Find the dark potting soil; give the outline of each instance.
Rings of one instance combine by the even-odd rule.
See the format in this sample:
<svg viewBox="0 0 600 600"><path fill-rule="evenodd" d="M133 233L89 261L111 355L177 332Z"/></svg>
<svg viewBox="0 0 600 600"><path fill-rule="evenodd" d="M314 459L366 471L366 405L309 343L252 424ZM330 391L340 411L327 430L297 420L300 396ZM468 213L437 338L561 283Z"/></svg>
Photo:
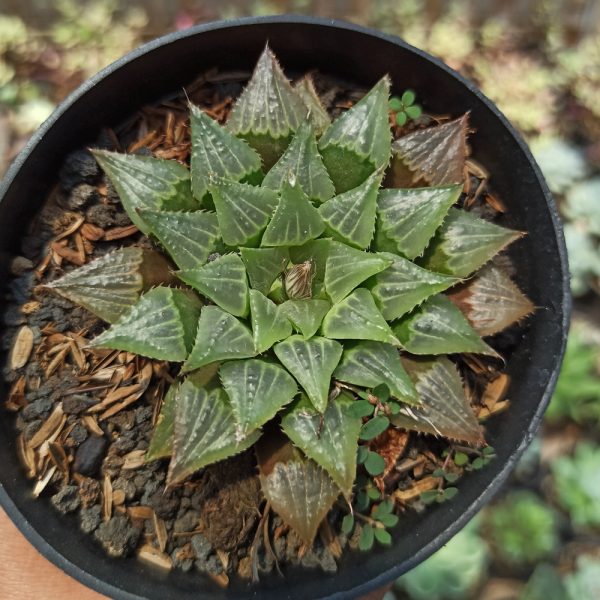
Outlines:
<svg viewBox="0 0 600 600"><path fill-rule="evenodd" d="M106 327L96 316L39 286L111 250L128 245L152 247L152 242L133 227L113 188L87 149L71 153L60 171L58 185L22 243L22 254L13 260L7 307L2 317L6 331L1 341L2 349L11 351L19 341L23 358L5 368L2 375L11 387L6 405L14 414L21 458L34 485L34 494L46 497L57 511L74 516L83 531L93 536L111 556L126 556L137 551L140 558L161 568L198 569L225 585L232 574L247 579L293 564L335 572L338 558L347 547L357 549L361 531L359 524L349 539L339 528L345 509L333 507L312 548L304 548L298 536L264 505L254 455L251 450L203 470L175 489L165 489L168 461L143 462L164 394L176 373L176 366L116 351L87 348L88 342ZM190 148L185 98L178 97L158 106L144 108L120 128L103 132L97 144L102 147L188 161ZM447 464L442 454L452 445L448 441L403 432L379 441L394 457L396 468L378 483L387 490L397 490L397 511L426 509L419 500L420 492L435 489L439 481L430 474ZM249 75L234 77L211 70L187 89L190 99L224 123L232 103ZM315 84L331 116L336 116L365 94L344 83L315 73ZM467 383L479 398L489 382L499 375L499 366L491 359L469 362L455 359ZM493 346L505 356L511 352L523 333L515 326L495 338ZM472 208L489 217L498 215L482 194ZM107 389L117 400L106 403ZM134 385L137 393L124 393Z"/></svg>

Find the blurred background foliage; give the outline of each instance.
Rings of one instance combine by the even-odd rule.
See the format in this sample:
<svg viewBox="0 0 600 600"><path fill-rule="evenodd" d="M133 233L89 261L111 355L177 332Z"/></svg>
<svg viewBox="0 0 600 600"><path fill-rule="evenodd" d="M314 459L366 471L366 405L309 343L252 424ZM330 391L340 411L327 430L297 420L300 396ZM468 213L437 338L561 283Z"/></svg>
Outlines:
<svg viewBox="0 0 600 600"><path fill-rule="evenodd" d="M0 0L0 176L29 136L69 92L94 73L139 44L164 33L212 19L284 13L299 13L341 18L390 32L436 55L477 83L521 131L530 145L558 201L565 223L575 301L575 314L563 370L541 432L524 457L502 495L438 553L399 580L387 599L440 600L600 600L600 21L600 3L596 0L204 0Z"/></svg>

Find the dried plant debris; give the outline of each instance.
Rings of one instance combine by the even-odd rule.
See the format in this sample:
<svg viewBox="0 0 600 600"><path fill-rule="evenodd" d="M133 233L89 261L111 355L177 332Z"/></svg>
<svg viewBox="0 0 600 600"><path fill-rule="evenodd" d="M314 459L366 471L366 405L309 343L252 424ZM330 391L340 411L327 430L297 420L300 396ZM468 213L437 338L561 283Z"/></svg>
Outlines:
<svg viewBox="0 0 600 600"><path fill-rule="evenodd" d="M58 511L77 514L82 529L96 538L112 557L134 553L153 569L196 568L224 586L234 574L249 579L291 563L334 571L343 550L392 544L396 522L410 518L409 508L449 500L461 489L455 484L465 472L485 466L495 455L486 444L482 421L507 407L508 377L502 373L506 349L495 335L524 320L535 308L512 280L508 259L494 257L523 234L492 222L505 208L489 189L489 175L469 157L467 115L435 121L421 110L411 90L389 101L391 81L385 76L369 91L357 93L315 73L291 83L268 47L244 89L249 74L206 72L179 98L142 110L119 129L105 131L99 150L78 152L68 181L54 191L14 264L11 305L4 319L9 324L6 408L16 415L17 449L36 496L49 495ZM92 188L82 198L81 184Z"/></svg>

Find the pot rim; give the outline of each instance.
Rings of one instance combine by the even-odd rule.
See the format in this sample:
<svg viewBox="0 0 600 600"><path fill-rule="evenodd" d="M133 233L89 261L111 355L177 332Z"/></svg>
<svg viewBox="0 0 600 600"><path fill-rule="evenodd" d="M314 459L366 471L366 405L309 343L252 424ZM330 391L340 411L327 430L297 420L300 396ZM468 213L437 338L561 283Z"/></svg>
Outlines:
<svg viewBox="0 0 600 600"><path fill-rule="evenodd" d="M422 546L404 563L383 571L378 576L350 589L344 589L325 597L334 600L368 593L388 583L426 559L458 532L498 491L533 438L538 429L556 383L565 349L572 304L566 246L557 207L539 168L528 147L521 136L491 100L487 98L475 84L437 58L409 44L397 36L341 20L310 16L284 14L271 16L251 17L213 21L170 33L143 44L101 70L82 84L62 101L31 137L10 166L0 184L0 203L12 184L17 174L43 137L69 109L99 83L122 67L157 49L177 41L211 31L266 24L287 24L310 25L346 30L381 39L406 49L439 68L458 81L473 94L493 113L517 144L530 164L546 201L558 247L558 256L561 268L562 296L561 300L562 318L560 325L562 340L560 350L556 357L555 366L547 380L541 399L521 441L487 487L483 489L476 500L460 513L452 525L440 533L429 544ZM13 522L30 543L46 558L75 579L94 590L110 597L128 600L141 600L142 596L128 592L96 576L69 560L49 543L28 521L0 481L0 504Z"/></svg>

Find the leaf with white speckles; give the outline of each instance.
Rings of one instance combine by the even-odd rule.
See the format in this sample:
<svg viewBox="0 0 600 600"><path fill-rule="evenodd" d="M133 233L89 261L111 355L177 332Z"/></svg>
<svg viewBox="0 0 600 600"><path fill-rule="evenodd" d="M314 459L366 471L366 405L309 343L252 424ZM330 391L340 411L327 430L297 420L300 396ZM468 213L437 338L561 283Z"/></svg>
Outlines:
<svg viewBox="0 0 600 600"><path fill-rule="evenodd" d="M269 349L276 342L282 340L290 336L292 332L292 328L291 324L282 310L282 305L278 306L260 292L256 290L250 290L250 308L252 327L254 342L257 353L262 353Z"/></svg>
<svg viewBox="0 0 600 600"><path fill-rule="evenodd" d="M240 248L241 257L244 262L250 283L251 287L259 291L265 295L268 295L273 283L285 268L289 261L289 252L287 248L283 247L274 247L272 248Z"/></svg>
<svg viewBox="0 0 600 600"><path fill-rule="evenodd" d="M279 306L281 311L289 320L297 331L301 333L304 339L308 339L316 333L320 326L325 315L328 311L331 305L328 301L319 299L300 299L296 300L288 300Z"/></svg>
<svg viewBox="0 0 600 600"><path fill-rule="evenodd" d="M188 379L181 386L178 393L174 428L173 455L169 467L167 483L172 486L182 481L199 469L239 453L253 445L261 435L257 430L241 440L236 437L236 425L233 411L223 390L218 388L209 392Z"/></svg>
<svg viewBox="0 0 600 600"><path fill-rule="evenodd" d="M465 395L461 378L454 364L444 356L433 360L427 359L403 359L403 364L415 384L420 400L419 407L403 407L397 415L391 417L392 423L400 427L450 438L472 443L479 443L483 441L482 431Z"/></svg>
<svg viewBox="0 0 600 600"><path fill-rule="evenodd" d="M242 439L274 417L279 410L291 401L298 391L296 382L283 367L277 364L271 363L258 359L247 359L249 360L229 361L223 364L220 369L220 375L223 386L229 397L236 421L236 437Z"/></svg>
<svg viewBox="0 0 600 600"><path fill-rule="evenodd" d="M356 472L356 458L359 434L362 426L362 420L347 413L354 400L343 392L338 398L329 401L326 410L322 415L316 411L305 395L288 410L282 419L282 428L285 434L310 458L326 470L329 475L339 487L346 498L350 499Z"/></svg>

